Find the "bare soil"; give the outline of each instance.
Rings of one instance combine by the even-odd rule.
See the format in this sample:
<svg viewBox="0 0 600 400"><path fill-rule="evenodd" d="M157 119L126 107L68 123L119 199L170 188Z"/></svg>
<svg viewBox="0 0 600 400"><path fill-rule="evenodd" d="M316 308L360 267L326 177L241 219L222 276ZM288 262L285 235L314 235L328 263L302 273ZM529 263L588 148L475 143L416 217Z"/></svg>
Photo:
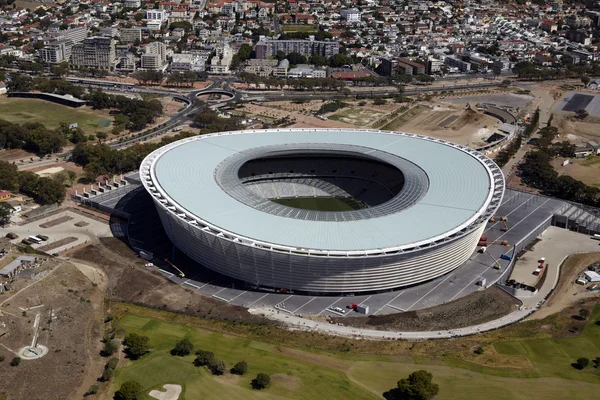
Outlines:
<svg viewBox="0 0 600 400"><path fill-rule="evenodd" d="M48 228L56 226L68 221L69 221L75 218L68 216L65 216L58 218L39 225L42 228Z"/></svg>
<svg viewBox="0 0 600 400"><path fill-rule="evenodd" d="M43 246L37 248L38 251L47 252L48 252L55 249L78 240L76 237L67 237Z"/></svg>
<svg viewBox="0 0 600 400"><path fill-rule="evenodd" d="M19 279L26 282L30 285L20 291L10 292L2 297L4 301L1 307L2 321L6 324L8 333L0 338L0 352L10 361L19 349L31 343L33 335L33 325L36 314L40 313L40 326L38 343L48 347L49 351L44 357L34 360L23 360L19 366L11 367L8 361L0 363L0 392L6 393L9 399L62 399L73 398L72 393L80 383L87 365L88 357L86 346L86 339L90 334L87 328L94 317L94 308L99 306L87 300L100 292L93 284L71 264L56 259L48 262L52 271L39 280ZM40 305L44 306L25 311L20 309Z"/></svg>
<svg viewBox="0 0 600 400"><path fill-rule="evenodd" d="M115 238L101 238L99 243L74 252L72 257L92 265L101 267L109 278L107 296L110 300L115 301L132 303L179 313L183 313L198 317L226 321L271 324L275 324L268 319L248 313L245 308L231 305L214 299L201 296L170 281L153 268L149 269L144 267L145 261L139 258L125 243Z"/></svg>
<svg viewBox="0 0 600 400"><path fill-rule="evenodd" d="M479 324L499 318L517 309L520 305L519 301L502 290L492 286L487 290L474 293L451 302L427 309L386 315L375 315L364 317L349 318L335 317L331 318L332 322L359 328L367 328L393 331L422 331L455 329Z"/></svg>

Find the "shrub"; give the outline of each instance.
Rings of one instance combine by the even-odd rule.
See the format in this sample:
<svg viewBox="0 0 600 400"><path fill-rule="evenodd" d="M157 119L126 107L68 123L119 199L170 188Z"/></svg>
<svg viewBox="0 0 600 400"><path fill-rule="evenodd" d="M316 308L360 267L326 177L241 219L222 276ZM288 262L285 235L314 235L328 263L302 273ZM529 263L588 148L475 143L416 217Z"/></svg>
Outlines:
<svg viewBox="0 0 600 400"><path fill-rule="evenodd" d="M208 366L213 375L223 375L227 370L227 366L225 362L221 360L216 360L215 358Z"/></svg>
<svg viewBox="0 0 600 400"><path fill-rule="evenodd" d="M106 382L110 380L113 376L119 360L118 359L113 357L105 366L105 368L100 379L100 381Z"/></svg>
<svg viewBox="0 0 600 400"><path fill-rule="evenodd" d="M115 394L115 398L119 400L137 400L139 396L143 393L143 388L139 382L130 380L123 383L120 388Z"/></svg>
<svg viewBox="0 0 600 400"><path fill-rule="evenodd" d="M263 373L259 373L251 382L252 387L255 389L260 390L265 388L269 386L271 379L269 375Z"/></svg>
<svg viewBox="0 0 600 400"><path fill-rule="evenodd" d="M4 355L0 355L0 362L4 361L5 360L5 356Z"/></svg>
<svg viewBox="0 0 600 400"><path fill-rule="evenodd" d="M479 347L474 351L476 355L477 354L480 355L484 353L484 351L483 347Z"/></svg>
<svg viewBox="0 0 600 400"><path fill-rule="evenodd" d="M117 345L114 341L109 339L105 342L104 347L101 352L101 356L105 357L109 357L115 353L117 349Z"/></svg>
<svg viewBox="0 0 600 400"><path fill-rule="evenodd" d="M584 320L587 319L588 315L589 317L590 311L587 309L583 308L579 310L579 315L583 321Z"/></svg>
<svg viewBox="0 0 600 400"><path fill-rule="evenodd" d="M10 365L14 367L14 366L18 366L21 362L21 358L19 357L14 357L11 361Z"/></svg>
<svg viewBox="0 0 600 400"><path fill-rule="evenodd" d="M99 386L97 385L92 385L85 394L85 396L93 395L98 393L99 389Z"/></svg>
<svg viewBox="0 0 600 400"><path fill-rule="evenodd" d="M588 366L589 364L589 359L584 357L580 357L582 358L578 358L574 366L578 369L581 370L582 370Z"/></svg>
<svg viewBox="0 0 600 400"><path fill-rule="evenodd" d="M193 344L186 338L184 338L184 339L176 343L175 347L171 350L171 355L178 356L185 356L190 355L193 349Z"/></svg>
<svg viewBox="0 0 600 400"><path fill-rule="evenodd" d="M202 366L206 366L210 364L214 359L214 353L209 351L206 351L200 350L196 352L197 357L194 361L194 365L198 367Z"/></svg>
<svg viewBox="0 0 600 400"><path fill-rule="evenodd" d="M246 362L245 361L241 361L237 363L236 363L230 372L233 374L240 375L244 375L247 373L248 367Z"/></svg>

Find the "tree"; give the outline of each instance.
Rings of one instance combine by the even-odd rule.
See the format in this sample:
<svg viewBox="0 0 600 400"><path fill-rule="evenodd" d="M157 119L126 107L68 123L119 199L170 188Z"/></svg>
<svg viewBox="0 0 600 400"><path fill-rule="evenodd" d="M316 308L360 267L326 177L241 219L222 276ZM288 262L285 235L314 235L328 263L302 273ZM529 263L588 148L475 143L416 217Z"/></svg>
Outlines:
<svg viewBox="0 0 600 400"><path fill-rule="evenodd" d="M433 375L425 370L420 370L414 372L409 375L408 379L402 379L398 381L397 388L393 389L384 396L388 399L401 400L399 399L416 400L427 400L431 399L439 393L439 385L432 382Z"/></svg>
<svg viewBox="0 0 600 400"><path fill-rule="evenodd" d="M246 43L244 43L239 49L237 54L240 60L244 61L250 58L252 53L252 46Z"/></svg>
<svg viewBox="0 0 600 400"><path fill-rule="evenodd" d="M304 56L296 52L293 52L288 54L286 58L288 59L289 63L293 65L304 64L307 62L307 58Z"/></svg>
<svg viewBox="0 0 600 400"><path fill-rule="evenodd" d="M0 161L0 188L7 190L18 190L19 186L18 175L18 170L17 166L4 161Z"/></svg>
<svg viewBox="0 0 600 400"><path fill-rule="evenodd" d="M589 84L590 80L591 79L587 76L583 76L581 77L581 81L586 87Z"/></svg>
<svg viewBox="0 0 600 400"><path fill-rule="evenodd" d="M196 352L197 357L194 361L194 365L198 367L202 366L206 366L210 364L214 359L214 353L209 351L206 351L200 350Z"/></svg>
<svg viewBox="0 0 600 400"><path fill-rule="evenodd" d="M260 390L264 389L269 386L271 380L270 376L264 373L258 373L256 377L251 381L251 384L254 389Z"/></svg>
<svg viewBox="0 0 600 400"><path fill-rule="evenodd" d="M63 184L52 179L47 177L39 178L38 183L36 189L36 202L44 205L49 204L60 204L64 201L66 193L65 188Z"/></svg>
<svg viewBox="0 0 600 400"><path fill-rule="evenodd" d="M100 381L105 382L109 381L113 376L119 360L117 358L113 357L105 366L103 373L100 379L99 378Z"/></svg>
<svg viewBox="0 0 600 400"><path fill-rule="evenodd" d="M582 370L588 366L589 364L589 359L584 357L582 357L577 359L575 364L573 366L577 369Z"/></svg>
<svg viewBox="0 0 600 400"><path fill-rule="evenodd" d="M3 202L0 202L0 226L2 226L6 224L10 219L13 209L13 207L7 203Z"/></svg>
<svg viewBox="0 0 600 400"><path fill-rule="evenodd" d="M33 89L34 84L32 78L24 75L16 75L11 78L8 84L8 91L13 92L27 92Z"/></svg>
<svg viewBox="0 0 600 400"><path fill-rule="evenodd" d="M230 372L233 374L240 375L244 375L247 373L248 367L246 362L245 361L241 361L237 363L236 363Z"/></svg>
<svg viewBox="0 0 600 400"><path fill-rule="evenodd" d="M108 136L109 135L105 132L96 132L96 137L101 141L105 140Z"/></svg>
<svg viewBox="0 0 600 400"><path fill-rule="evenodd" d="M15 357L11 360L10 365L14 367L19 365L21 362L21 358L19 357Z"/></svg>
<svg viewBox="0 0 600 400"><path fill-rule="evenodd" d="M589 115L589 114L585 109L581 109L576 111L575 110L575 114L576 118L582 120L588 117Z"/></svg>
<svg viewBox="0 0 600 400"><path fill-rule="evenodd" d="M51 70L52 74L56 75L59 77L66 76L69 72L69 66L68 62L65 61L52 66Z"/></svg>
<svg viewBox="0 0 600 400"><path fill-rule="evenodd" d="M214 360L208 364L208 367L212 373L212 374L217 375L223 375L227 370L227 366L225 362L221 360Z"/></svg>
<svg viewBox="0 0 600 400"><path fill-rule="evenodd" d="M143 393L143 388L140 383L136 381L131 380L123 383L120 388L115 394L115 398L119 400L137 400L139 396Z"/></svg>
<svg viewBox="0 0 600 400"><path fill-rule="evenodd" d="M579 315L582 320L586 320L589 315L590 311L587 309L582 308L582 309L579 310Z"/></svg>
<svg viewBox="0 0 600 400"><path fill-rule="evenodd" d="M175 346L171 351L171 355L178 356L186 356L190 354L192 352L193 348L193 344L186 338L182 340L177 342Z"/></svg>
<svg viewBox="0 0 600 400"><path fill-rule="evenodd" d="M147 353L150 349L149 344L149 337L147 336L139 335L135 333L129 333L125 338L124 343L127 348L127 352L132 359L136 359Z"/></svg>

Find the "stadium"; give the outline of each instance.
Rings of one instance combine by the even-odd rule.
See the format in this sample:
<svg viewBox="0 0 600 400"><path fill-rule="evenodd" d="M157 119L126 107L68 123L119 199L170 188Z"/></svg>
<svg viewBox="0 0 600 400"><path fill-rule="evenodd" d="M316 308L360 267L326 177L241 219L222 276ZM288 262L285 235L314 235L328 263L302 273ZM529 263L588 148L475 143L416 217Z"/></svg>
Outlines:
<svg viewBox="0 0 600 400"><path fill-rule="evenodd" d="M335 129L272 129L226 132L187 138L160 148L146 157L140 167L141 182L152 197L167 235L177 248L205 267L246 283L248 287L322 294L343 294L385 291L418 284L448 273L463 264L474 252L487 222L501 204L504 191L504 176L495 163L480 153L467 147L420 135L388 131Z"/></svg>

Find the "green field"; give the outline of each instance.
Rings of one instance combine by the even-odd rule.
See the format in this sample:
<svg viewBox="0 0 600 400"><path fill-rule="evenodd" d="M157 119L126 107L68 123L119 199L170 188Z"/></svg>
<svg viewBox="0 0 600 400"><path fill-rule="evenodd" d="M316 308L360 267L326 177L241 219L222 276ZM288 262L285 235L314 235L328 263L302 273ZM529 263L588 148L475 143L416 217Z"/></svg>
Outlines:
<svg viewBox="0 0 600 400"><path fill-rule="evenodd" d="M383 116L386 113L375 111L370 109L354 108L350 108L342 111L333 115L328 116L328 120L329 119L342 122L347 123L358 126L364 126L369 125L373 123Z"/></svg>
<svg viewBox="0 0 600 400"><path fill-rule="evenodd" d="M89 134L99 131L110 131L110 123L106 125L107 120L112 121L112 117L106 111L94 110L88 107L77 108L73 108L38 99L32 99L10 98L4 96L0 98L0 118L13 123L21 124L31 122L38 122L43 124L50 129L56 129L62 121L68 124L77 123L79 127ZM104 121L103 127L98 126Z"/></svg>
<svg viewBox="0 0 600 400"><path fill-rule="evenodd" d="M309 197L300 197L296 198L276 199L271 200L276 203L295 208L318 211L346 211L355 210L363 208L356 200L344 198Z"/></svg>
<svg viewBox="0 0 600 400"><path fill-rule="evenodd" d="M316 26L312 25L300 24L283 24L285 25L280 25L280 30L283 32L309 32L307 33L315 32L317 31Z"/></svg>
<svg viewBox="0 0 600 400"><path fill-rule="evenodd" d="M426 369L434 375L434 381L440 385L440 394L436 399L542 399L549 397L561 399L595 398L600 388L600 371L590 366L583 371L575 370L570 364L578 357L584 355L591 359L600 354L597 348L600 326L590 322L582 336L568 339L528 340L499 343L495 345L496 351L516 357L528 357L531 362L531 369L485 367L456 358L442 357L428 359L403 357L358 355L350 353L333 354L320 351L311 352L235 336L198 329L131 314L127 314L118 321L117 328L149 336L152 351L137 361L128 361L118 369L115 379L116 387L126 380L137 380L143 385L145 393L169 383L182 385L184 391L180 399L319 399L381 399L383 393L393 387L399 379L418 369ZM249 367L248 375L240 377L231 375L213 376L204 368L195 368L192 363L194 356L174 357L169 354L175 343L185 337L192 341L195 349L211 350L230 367L240 360L245 360ZM272 385L261 393L250 389L250 381L260 371L272 376ZM600 319L600 306L596 306L591 321Z"/></svg>

